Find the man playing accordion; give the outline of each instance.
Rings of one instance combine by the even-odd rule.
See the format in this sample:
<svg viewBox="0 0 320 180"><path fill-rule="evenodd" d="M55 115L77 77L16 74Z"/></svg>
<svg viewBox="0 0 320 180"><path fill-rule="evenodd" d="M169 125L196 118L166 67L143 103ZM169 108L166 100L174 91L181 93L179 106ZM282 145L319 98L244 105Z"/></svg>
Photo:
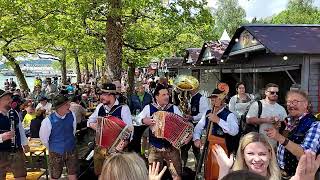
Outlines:
<svg viewBox="0 0 320 180"><path fill-rule="evenodd" d="M182 165L180 155L180 149L175 148L171 143L163 138L157 138L153 132L150 129L149 134L149 141L150 145L149 150L149 155L148 159L149 163L160 162L162 167L163 160L165 160L167 164L172 175L173 179L181 179ZM155 90L154 94L155 102L144 107L142 111L138 116L137 120L144 124L149 126L153 126L156 124L156 120L152 119L153 114L159 111L164 111L173 113L182 116L182 114L178 107L169 103L169 93L167 88L162 85L158 85ZM176 119L172 119L173 122Z"/></svg>
<svg viewBox="0 0 320 180"><path fill-rule="evenodd" d="M132 125L131 113L129 108L128 106L124 104L120 104L118 100L116 98L116 87L114 84L110 83L105 83L107 84L103 84L101 90L100 95L100 99L101 103L98 105L93 113L89 118L88 123L87 121L87 126L95 130L97 130L97 118L100 117L104 117L108 115L110 115L118 118L125 122L128 125ZM100 175L104 161L109 154L108 149L97 146L96 146L94 154L94 167L96 175ZM128 142L124 142L126 143L122 143L122 147L119 149L123 149L125 145L126 146Z"/></svg>

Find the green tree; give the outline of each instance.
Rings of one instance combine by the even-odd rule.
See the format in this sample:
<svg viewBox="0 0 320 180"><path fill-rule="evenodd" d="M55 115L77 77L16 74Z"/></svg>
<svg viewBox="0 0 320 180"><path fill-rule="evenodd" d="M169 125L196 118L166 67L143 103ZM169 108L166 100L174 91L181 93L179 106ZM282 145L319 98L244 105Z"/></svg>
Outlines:
<svg viewBox="0 0 320 180"><path fill-rule="evenodd" d="M35 41L36 27L40 27L44 19L52 14L56 14L56 9L52 8L47 8L48 6L51 7L50 2L41 0L31 0L26 2L22 0L15 0L14 2L10 1L2 1L0 4L0 10L1 14L0 19L0 53L5 57L7 62L13 69L17 77L19 85L23 89L29 89L24 76L21 70L18 62L15 58L25 56L29 54L34 54L38 46L37 41Z"/></svg>
<svg viewBox="0 0 320 180"><path fill-rule="evenodd" d="M272 18L271 22L277 24L319 24L320 22L320 10L316 7L313 4L313 0L290 0L288 3L287 9L283 11L277 15Z"/></svg>
<svg viewBox="0 0 320 180"><path fill-rule="evenodd" d="M191 31L193 25L197 23L202 23L203 27L201 28L202 32L198 31L199 35L208 37L207 32L212 32L214 23L208 25L206 22L212 23L213 19L208 9L204 8L205 2L195 0L191 1L183 0L167 4L164 4L158 0L123 1L119 2L115 0L106 2L95 1L95 3L85 3L85 7L84 22L88 33L96 37L103 42L105 42L106 56L106 69L110 79L121 77L122 59L125 59L122 48L128 48L137 53L140 51L151 51L167 44L175 41L179 34L183 34L187 29ZM140 53L144 55L149 53ZM126 50L125 52L130 52Z"/></svg>
<svg viewBox="0 0 320 180"><path fill-rule="evenodd" d="M246 22L245 19L246 14L244 9L238 5L238 0L218 0L217 3L218 8L217 9L215 13L215 18L217 19L216 24L216 31L218 34L222 34L223 30L226 29L229 35L230 34L234 34L234 33L242 24Z"/></svg>

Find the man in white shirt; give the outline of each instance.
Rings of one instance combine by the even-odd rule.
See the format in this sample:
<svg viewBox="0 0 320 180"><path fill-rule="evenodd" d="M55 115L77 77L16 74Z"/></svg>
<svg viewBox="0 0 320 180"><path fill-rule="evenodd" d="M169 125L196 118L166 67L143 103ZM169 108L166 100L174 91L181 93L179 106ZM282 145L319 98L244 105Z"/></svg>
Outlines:
<svg viewBox="0 0 320 180"><path fill-rule="evenodd" d="M190 102L190 104L191 110L190 108L191 114L185 115L192 123L194 126L195 127L199 121L200 121L202 116L210 109L207 98L199 93L199 88L198 88L190 92L192 96ZM192 147L193 152L196 161L195 166L196 168L200 157L200 148L196 147L192 141L191 140L188 144L182 147L181 148L181 157L183 161L183 165L185 168L187 163L188 157L188 152L191 147Z"/></svg>
<svg viewBox="0 0 320 180"><path fill-rule="evenodd" d="M218 96L224 92L217 89L215 89L209 97L211 99L211 103L213 108L213 110L209 110L204 114L203 114L201 119L196 126L194 130L193 139L195 146L199 148L201 145L201 135L204 128L209 128L210 121L213 123L212 130L211 134L216 137L224 139L225 142L229 152L235 151L234 147L234 143L239 143L237 142L228 142L227 135L235 136L237 135L239 131L239 127L237 121L236 115L230 111L225 107L225 99L220 100Z"/></svg>
<svg viewBox="0 0 320 180"><path fill-rule="evenodd" d="M67 97L61 95L57 95L53 100L55 111L42 121L39 133L40 138L42 142L47 148L49 151L49 165L51 179L59 179L62 173L64 165L66 165L68 172L68 180L77 180L78 161L77 156L75 135L76 131L76 118L74 113L69 110L70 106L70 102Z"/></svg>
<svg viewBox="0 0 320 180"><path fill-rule="evenodd" d="M258 118L258 103L254 102L250 107L246 117L247 119L247 123L259 126L259 133L266 135L266 129L273 127L273 123L277 121L283 121L287 116L287 114L285 110L282 106L277 103L278 97L279 89L278 85L271 83L270 83L266 85L265 90L265 99L261 100L260 101L262 105L262 110L260 118ZM272 147L276 147L276 141L271 139L272 138L268 138L269 142L274 146Z"/></svg>
<svg viewBox="0 0 320 180"><path fill-rule="evenodd" d="M15 179L21 180L25 179L27 174L26 170L25 157L24 152L29 152L28 142L18 114L15 110L11 109L12 97L11 99L12 93L10 92L4 91L0 89L0 179L6 179L6 173L9 167L14 174Z"/></svg>
<svg viewBox="0 0 320 180"><path fill-rule="evenodd" d="M167 140L160 138L155 137L155 136L150 129L149 134L149 141L150 145L149 150L149 155L148 160L150 165L154 162L160 162L162 166L164 159L169 167L173 180L177 180L181 179L182 171L182 164L180 156L180 150L173 147ZM160 84L156 88L154 94L155 102L145 106L142 111L137 117L137 121L148 126L151 126L155 124L155 120L151 119L153 114L158 111L165 111L174 113L182 116L182 114L178 107L174 105L169 103L169 93L167 88ZM170 165L172 162L172 166Z"/></svg>
<svg viewBox="0 0 320 180"><path fill-rule="evenodd" d="M103 117L107 115L111 115L116 117L122 120L128 125L132 126L131 112L128 106L124 104L119 104L119 102L116 98L116 86L111 83L107 83L102 85L102 87L100 95L100 99L101 103L98 105L93 113L89 118L87 124L88 127L90 127L95 130L97 129L97 118L99 117ZM110 154L106 153L106 148L96 147L94 154L94 167L96 175L100 175L101 173L103 163L106 158ZM127 142L123 145L126 146L128 142Z"/></svg>
<svg viewBox="0 0 320 180"><path fill-rule="evenodd" d="M40 96L39 103L36 107L36 110L41 109L42 109L46 110L46 114L50 114L52 109L52 104L48 102L48 101L47 97L43 96L41 98Z"/></svg>

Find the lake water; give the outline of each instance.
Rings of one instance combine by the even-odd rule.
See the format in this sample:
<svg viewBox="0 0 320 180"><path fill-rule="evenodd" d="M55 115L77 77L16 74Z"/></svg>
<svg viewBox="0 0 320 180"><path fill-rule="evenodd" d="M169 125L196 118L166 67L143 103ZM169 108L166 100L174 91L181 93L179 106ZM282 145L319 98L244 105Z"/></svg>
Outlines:
<svg viewBox="0 0 320 180"><path fill-rule="evenodd" d="M1 73L0 75L0 89L4 89L4 83L6 79L10 80L10 78L14 78L13 79L17 84L19 88L19 82L18 84L17 77L15 76L3 76ZM29 88L32 92L33 90L35 80L35 77L25 77L26 80ZM76 78L74 77L72 77L71 80L71 82L76 82ZM46 79L44 78L46 77L41 77L42 80Z"/></svg>

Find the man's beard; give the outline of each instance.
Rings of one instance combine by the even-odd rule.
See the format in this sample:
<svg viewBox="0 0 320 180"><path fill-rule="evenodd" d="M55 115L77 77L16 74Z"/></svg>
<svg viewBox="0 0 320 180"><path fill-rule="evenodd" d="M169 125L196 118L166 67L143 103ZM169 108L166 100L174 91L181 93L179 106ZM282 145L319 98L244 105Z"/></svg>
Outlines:
<svg viewBox="0 0 320 180"><path fill-rule="evenodd" d="M111 105L111 102L110 101L104 101L103 105L104 104L105 105L109 105L107 106Z"/></svg>
<svg viewBox="0 0 320 180"><path fill-rule="evenodd" d="M278 99L278 97L273 98L267 97L269 101L271 101L276 102Z"/></svg>
<svg viewBox="0 0 320 180"><path fill-rule="evenodd" d="M5 108L6 110L10 110L11 109L11 105L6 105Z"/></svg>

